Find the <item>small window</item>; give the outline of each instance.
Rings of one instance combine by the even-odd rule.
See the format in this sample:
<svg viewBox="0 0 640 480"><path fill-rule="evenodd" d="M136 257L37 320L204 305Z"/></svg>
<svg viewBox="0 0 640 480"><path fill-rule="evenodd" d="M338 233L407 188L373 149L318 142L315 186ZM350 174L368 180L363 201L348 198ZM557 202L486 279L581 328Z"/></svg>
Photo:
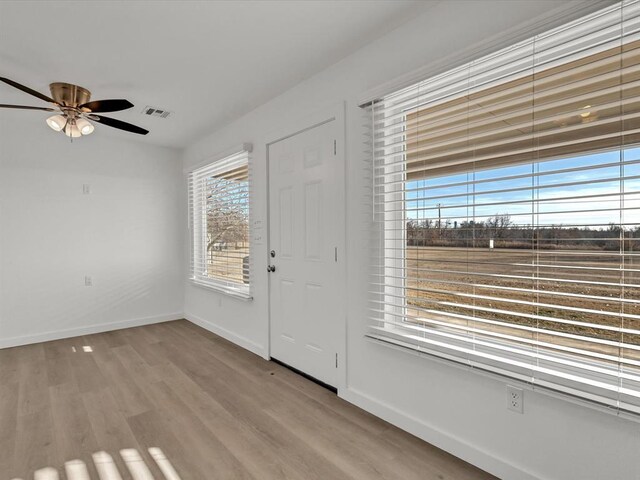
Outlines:
<svg viewBox="0 0 640 480"><path fill-rule="evenodd" d="M195 283L228 293L250 298L250 242L249 221L250 213L249 152L244 150L192 171L189 175L189 197L191 248L191 258L190 279Z"/></svg>

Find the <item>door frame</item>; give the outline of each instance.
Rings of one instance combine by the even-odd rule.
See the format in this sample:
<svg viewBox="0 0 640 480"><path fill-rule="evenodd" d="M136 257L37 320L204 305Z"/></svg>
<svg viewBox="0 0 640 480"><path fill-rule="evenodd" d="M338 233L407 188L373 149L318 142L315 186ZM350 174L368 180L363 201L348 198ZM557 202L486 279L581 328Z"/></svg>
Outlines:
<svg viewBox="0 0 640 480"><path fill-rule="evenodd" d="M338 204L342 206L338 223L342 226L342 232L338 236L338 244L339 266L339 291L344 293L339 297L339 316L337 320L338 330L342 333L336 342L338 357L338 371L336 388L339 394L346 389L347 363L347 278L347 271L346 228L347 224L346 203L346 128L345 116L346 103L343 101L324 109L316 111L305 117L287 121L265 136L266 164L266 195L267 217L266 225L267 247L265 253L269 261L271 220L270 213L270 166L269 147L273 144L332 121L336 122L336 159L339 173L336 186L339 197ZM271 360L271 276L268 276L267 322L268 324L266 356Z"/></svg>

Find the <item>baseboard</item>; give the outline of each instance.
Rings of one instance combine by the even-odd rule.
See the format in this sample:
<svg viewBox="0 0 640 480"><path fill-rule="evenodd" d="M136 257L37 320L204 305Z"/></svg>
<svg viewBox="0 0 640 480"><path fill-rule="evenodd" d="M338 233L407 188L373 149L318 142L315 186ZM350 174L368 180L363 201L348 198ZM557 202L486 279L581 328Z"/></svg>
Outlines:
<svg viewBox="0 0 640 480"><path fill-rule="evenodd" d="M134 319L103 323L80 327L53 331L38 334L0 339L0 349L49 341L116 330L176 320L184 318L182 312Z"/></svg>
<svg viewBox="0 0 640 480"><path fill-rule="evenodd" d="M227 340L263 358L268 359L268 354L265 347L255 342L237 334L214 323L203 319L197 316L187 312L185 312L183 317L187 320Z"/></svg>
<svg viewBox="0 0 640 480"><path fill-rule="evenodd" d="M519 468L500 459L478 447L469 444L460 439L434 427L415 417L399 410L388 404L379 401L366 394L350 388L339 390L338 395L345 400L380 418L473 465L501 479L516 480L540 480L538 476Z"/></svg>

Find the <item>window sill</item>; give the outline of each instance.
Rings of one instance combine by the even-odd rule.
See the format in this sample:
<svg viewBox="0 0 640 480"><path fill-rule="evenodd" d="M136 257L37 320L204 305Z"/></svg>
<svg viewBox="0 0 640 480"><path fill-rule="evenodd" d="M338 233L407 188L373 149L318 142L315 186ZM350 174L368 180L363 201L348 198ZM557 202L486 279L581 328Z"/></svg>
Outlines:
<svg viewBox="0 0 640 480"><path fill-rule="evenodd" d="M242 300L248 301L253 300L253 296L247 291L244 291L240 289L227 286L213 284L208 282L200 281L193 279L189 279L190 283L195 286L208 290L213 291L235 298Z"/></svg>

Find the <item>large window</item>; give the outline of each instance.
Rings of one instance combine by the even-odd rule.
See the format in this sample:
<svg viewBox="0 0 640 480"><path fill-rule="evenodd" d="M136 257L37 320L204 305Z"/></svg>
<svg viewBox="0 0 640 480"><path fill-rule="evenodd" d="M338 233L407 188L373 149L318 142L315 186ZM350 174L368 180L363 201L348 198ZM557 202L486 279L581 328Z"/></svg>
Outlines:
<svg viewBox="0 0 640 480"><path fill-rule="evenodd" d="M627 1L377 100L370 105L373 145L375 220L378 234L372 285L372 337L594 401L621 411L640 413L640 13L637 1Z"/></svg>
<svg viewBox="0 0 640 480"><path fill-rule="evenodd" d="M189 175L190 224L191 240L191 266L190 277L194 282L233 294L248 297L250 293L250 244L249 221L250 207L249 170L249 152L244 150L193 171Z"/></svg>

